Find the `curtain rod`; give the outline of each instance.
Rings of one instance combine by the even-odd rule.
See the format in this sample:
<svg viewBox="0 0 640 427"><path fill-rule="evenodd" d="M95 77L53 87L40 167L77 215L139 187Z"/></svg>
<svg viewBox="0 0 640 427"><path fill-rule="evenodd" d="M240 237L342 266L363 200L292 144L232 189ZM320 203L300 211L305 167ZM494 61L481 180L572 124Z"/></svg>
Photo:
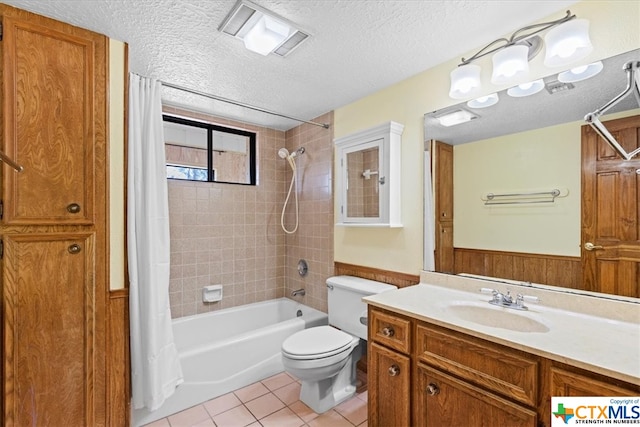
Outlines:
<svg viewBox="0 0 640 427"><path fill-rule="evenodd" d="M326 129L330 127L328 123L321 123L305 120L279 113L257 107L237 101L210 94L196 90L173 84L162 81L160 82L163 86L174 89L194 94L215 100L254 110L300 122L322 127Z"/></svg>

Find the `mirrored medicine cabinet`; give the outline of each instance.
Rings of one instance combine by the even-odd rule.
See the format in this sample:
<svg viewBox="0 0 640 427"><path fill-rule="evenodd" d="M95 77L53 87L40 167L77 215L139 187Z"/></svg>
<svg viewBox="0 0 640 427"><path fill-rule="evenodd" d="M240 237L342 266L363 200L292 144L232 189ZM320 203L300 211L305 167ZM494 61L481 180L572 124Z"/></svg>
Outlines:
<svg viewBox="0 0 640 427"><path fill-rule="evenodd" d="M395 122L390 122L335 139L336 155L336 177L337 201L340 205L337 225L361 227L402 227L400 194L401 188L400 168L401 164L401 138L404 126Z"/></svg>

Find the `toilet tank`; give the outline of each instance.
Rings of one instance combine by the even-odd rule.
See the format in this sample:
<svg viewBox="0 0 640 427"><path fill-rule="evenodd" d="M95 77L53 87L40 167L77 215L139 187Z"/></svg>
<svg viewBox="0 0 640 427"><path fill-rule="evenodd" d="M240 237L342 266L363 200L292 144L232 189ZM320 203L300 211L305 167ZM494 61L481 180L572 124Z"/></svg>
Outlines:
<svg viewBox="0 0 640 427"><path fill-rule="evenodd" d="M384 283L352 276L335 276L327 279L326 283L328 288L328 314L329 324L334 326L346 332L366 340L367 338L367 326L360 321L361 317L367 318L367 306L362 300L363 297L372 295L396 289L396 286Z"/></svg>

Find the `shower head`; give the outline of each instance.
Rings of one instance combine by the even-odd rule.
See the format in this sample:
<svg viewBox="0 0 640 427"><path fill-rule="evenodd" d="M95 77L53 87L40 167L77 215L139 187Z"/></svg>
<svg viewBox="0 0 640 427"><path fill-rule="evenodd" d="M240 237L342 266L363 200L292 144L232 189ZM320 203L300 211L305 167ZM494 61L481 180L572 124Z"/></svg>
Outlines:
<svg viewBox="0 0 640 427"><path fill-rule="evenodd" d="M279 157L283 159L286 159L290 155L288 150L287 149L283 147L278 152Z"/></svg>

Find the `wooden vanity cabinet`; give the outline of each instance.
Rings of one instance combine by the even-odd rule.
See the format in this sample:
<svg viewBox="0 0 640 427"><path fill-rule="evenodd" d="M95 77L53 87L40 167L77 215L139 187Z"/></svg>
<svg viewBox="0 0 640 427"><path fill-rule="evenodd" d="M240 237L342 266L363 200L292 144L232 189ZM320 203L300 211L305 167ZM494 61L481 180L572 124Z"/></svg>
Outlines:
<svg viewBox="0 0 640 427"><path fill-rule="evenodd" d="M392 311L369 306L369 397L369 426L424 426L428 427L477 426L542 427L550 425L551 413L551 396L636 396L640 394L640 386L623 382L519 350L428 323Z"/></svg>

